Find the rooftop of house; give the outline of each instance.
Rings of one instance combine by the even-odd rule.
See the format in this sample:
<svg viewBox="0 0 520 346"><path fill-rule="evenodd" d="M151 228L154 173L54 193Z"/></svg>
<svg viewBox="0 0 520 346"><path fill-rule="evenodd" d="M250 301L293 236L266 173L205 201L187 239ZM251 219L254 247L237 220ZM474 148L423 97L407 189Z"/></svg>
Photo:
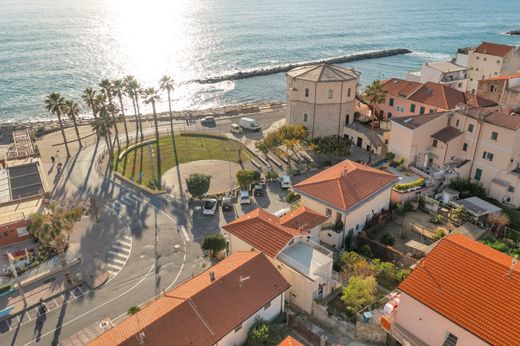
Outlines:
<svg viewBox="0 0 520 346"><path fill-rule="evenodd" d="M340 210L347 211L359 205L386 187L389 187L397 181L398 177L390 173L362 164L349 160L345 160L293 186L296 191Z"/></svg>
<svg viewBox="0 0 520 346"><path fill-rule="evenodd" d="M437 118L445 115L445 112L440 112L436 113L432 113L423 115L411 115L407 117L392 118L391 121L408 128L412 130L416 129L424 125Z"/></svg>
<svg viewBox="0 0 520 346"><path fill-rule="evenodd" d="M451 88L445 85L431 82L421 83L394 78L383 82L383 88L388 91L388 95L408 99L408 100L440 109L445 110L455 109L460 103L474 107L485 107L498 106L495 102Z"/></svg>
<svg viewBox="0 0 520 346"><path fill-rule="evenodd" d="M300 230L282 225L279 218L264 209L258 208L221 227L227 232L236 236L258 250L273 258L296 236L299 236L306 233Z"/></svg>
<svg viewBox="0 0 520 346"><path fill-rule="evenodd" d="M431 135L431 137L440 141L444 143L447 143L458 137L463 134L463 132L456 128L451 126L448 126Z"/></svg>
<svg viewBox="0 0 520 346"><path fill-rule="evenodd" d="M476 119L483 119L487 123L491 124L508 129L512 130L516 130L520 128L520 115L510 114L504 113L497 110L481 108L469 108L471 109L462 110L458 112L469 116Z"/></svg>
<svg viewBox="0 0 520 346"><path fill-rule="evenodd" d="M470 198L455 200L451 202L459 206L463 206L469 211L476 216L492 214L496 213L502 210L502 209L488 202L477 197L468 197Z"/></svg>
<svg viewBox="0 0 520 346"><path fill-rule="evenodd" d="M468 68L454 63L449 61L439 61L435 62L432 62L424 64L443 73L455 72L468 70Z"/></svg>
<svg viewBox="0 0 520 346"><path fill-rule="evenodd" d="M359 79L360 75L359 73L351 69L340 67L339 66L322 63L322 64L309 65L295 68L287 73L291 77L304 80L316 82L325 82L346 81L350 80Z"/></svg>
<svg viewBox="0 0 520 346"><path fill-rule="evenodd" d="M309 230L325 222L329 218L311 209L304 206L301 206L295 209L284 215L280 218L280 222L282 226L298 229Z"/></svg>
<svg viewBox="0 0 520 346"><path fill-rule="evenodd" d="M518 72L513 74L507 75L492 77L484 80L508 80L513 79L520 78L520 72Z"/></svg>
<svg viewBox="0 0 520 346"><path fill-rule="evenodd" d="M0 169L0 203L4 203L12 201L28 199L37 196L41 196L48 189L43 175L40 171L40 162L36 159L29 159L31 161L23 160L13 165L13 162L4 169Z"/></svg>
<svg viewBox="0 0 520 346"><path fill-rule="evenodd" d="M33 199L21 201L17 203L10 203L0 206L0 225L4 225L12 223L23 220L27 220L30 215L38 211L41 205L42 199Z"/></svg>
<svg viewBox="0 0 520 346"><path fill-rule="evenodd" d="M304 346L303 344L296 339L289 335L290 336L288 336L277 345L279 346Z"/></svg>
<svg viewBox="0 0 520 346"><path fill-rule="evenodd" d="M333 259L331 251L312 241L306 238L297 240L281 251L277 258L279 260L298 272L313 280L319 279L323 267L332 262Z"/></svg>
<svg viewBox="0 0 520 346"><path fill-rule="evenodd" d="M258 252L238 252L168 292L139 311L92 341L89 346L139 345L138 332L144 332L143 344L155 346L171 344L186 345L213 345L271 301L289 288L290 286L266 257ZM213 281L210 275L214 275Z"/></svg>
<svg viewBox="0 0 520 346"><path fill-rule="evenodd" d="M514 263L513 258L465 236L461 234L447 235L437 245L399 286L401 291L488 343L496 345L516 345L520 337L520 323L518 323L518 315L520 308L520 264Z"/></svg>
<svg viewBox="0 0 520 346"><path fill-rule="evenodd" d="M490 55L494 56L503 57L507 55L514 47L513 46L498 44L490 42L482 42L475 50L474 52L477 53Z"/></svg>

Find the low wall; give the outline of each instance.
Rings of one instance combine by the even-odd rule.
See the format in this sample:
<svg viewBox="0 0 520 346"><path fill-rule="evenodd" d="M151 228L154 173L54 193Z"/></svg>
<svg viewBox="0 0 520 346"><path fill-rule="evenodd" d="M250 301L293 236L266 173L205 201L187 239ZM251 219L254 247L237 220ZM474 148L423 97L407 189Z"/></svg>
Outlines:
<svg viewBox="0 0 520 346"><path fill-rule="evenodd" d="M119 173L114 171L114 176L120 180L125 182L138 188L150 194L155 195L161 195L167 192L163 190L153 190L143 185L141 185L125 177Z"/></svg>
<svg viewBox="0 0 520 346"><path fill-rule="evenodd" d="M355 325L346 321L333 316L330 316L328 312L326 307L319 304L313 301L312 306L312 316L327 326L333 328L343 334L352 338L356 338L356 329Z"/></svg>
<svg viewBox="0 0 520 346"><path fill-rule="evenodd" d="M402 253L392 248L367 237L366 235L360 234L356 239L357 245L360 249L364 244L369 245L373 253L375 258L379 258L383 261L394 262L398 263L405 267L409 267L417 262L416 260L410 257L406 256Z"/></svg>

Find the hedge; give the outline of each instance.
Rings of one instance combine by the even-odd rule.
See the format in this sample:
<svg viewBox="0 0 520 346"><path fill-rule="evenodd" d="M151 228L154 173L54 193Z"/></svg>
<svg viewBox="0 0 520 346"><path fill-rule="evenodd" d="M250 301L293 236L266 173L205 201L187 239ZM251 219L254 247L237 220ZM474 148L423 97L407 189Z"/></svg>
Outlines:
<svg viewBox="0 0 520 346"><path fill-rule="evenodd" d="M416 181L408 183L396 184L394 187L395 190L400 191L406 191L406 190L414 188L423 186L425 184L425 180L424 178L420 178L416 180Z"/></svg>

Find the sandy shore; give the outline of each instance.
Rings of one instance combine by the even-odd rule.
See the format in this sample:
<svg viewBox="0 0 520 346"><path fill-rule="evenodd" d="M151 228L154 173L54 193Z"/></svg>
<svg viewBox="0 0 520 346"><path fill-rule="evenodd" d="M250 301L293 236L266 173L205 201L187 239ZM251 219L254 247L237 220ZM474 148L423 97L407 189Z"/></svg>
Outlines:
<svg viewBox="0 0 520 346"><path fill-rule="evenodd" d="M175 120L183 120L189 117L196 119L208 116L213 116L215 117L254 113L270 109L285 107L285 103L277 102L261 101L263 102L256 102L232 105L203 110L174 111L173 113ZM12 132L20 130L28 129L32 132L34 136L38 138L46 134L59 130L59 125L57 120L52 120L32 122L10 123L0 123L0 144L7 144L12 142ZM165 121L169 120L169 116L168 112L158 113L159 121ZM146 114L141 116L143 120L150 120L153 118L152 114ZM73 127L73 122L67 118L64 122L66 127ZM92 119L83 119L77 122L82 125L89 123ZM126 119L131 122L135 121L135 115L127 115Z"/></svg>

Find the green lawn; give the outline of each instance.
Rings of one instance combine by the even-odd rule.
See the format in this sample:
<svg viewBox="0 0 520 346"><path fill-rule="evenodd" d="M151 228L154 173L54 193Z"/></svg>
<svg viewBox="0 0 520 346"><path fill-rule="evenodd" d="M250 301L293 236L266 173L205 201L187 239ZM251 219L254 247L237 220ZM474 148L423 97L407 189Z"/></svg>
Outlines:
<svg viewBox="0 0 520 346"><path fill-rule="evenodd" d="M211 159L238 162L240 158L242 162L247 162L252 158L252 154L240 143L229 139L195 134L187 135L176 135L175 138L177 158L180 164L200 160L207 160ZM150 187L150 182L152 178L149 147L146 145L137 148L129 152L117 165L116 171L126 177L146 186ZM176 165L171 136L165 136L160 138L161 167L163 175L169 169ZM155 154L156 148L156 144L152 143L151 148ZM155 159L153 165L154 170L157 170ZM140 171L144 174L140 180L139 176ZM158 173L154 172L153 176L156 177ZM203 173L211 173L209 172L200 172Z"/></svg>

